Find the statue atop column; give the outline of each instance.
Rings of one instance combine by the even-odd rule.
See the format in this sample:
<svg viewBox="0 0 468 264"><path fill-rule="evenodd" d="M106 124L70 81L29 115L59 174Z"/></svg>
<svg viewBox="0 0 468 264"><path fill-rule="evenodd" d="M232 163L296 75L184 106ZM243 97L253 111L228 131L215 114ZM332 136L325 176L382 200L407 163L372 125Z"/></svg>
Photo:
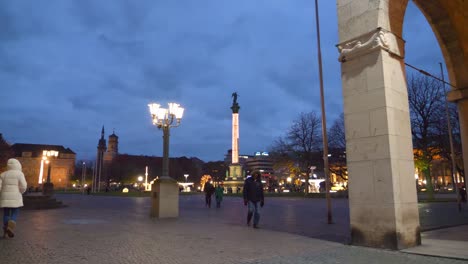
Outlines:
<svg viewBox="0 0 468 264"><path fill-rule="evenodd" d="M238 96L237 92L233 92L235 93L232 93L233 103L231 108L233 112L234 113L238 113L238 112L240 108L240 107L237 101Z"/></svg>

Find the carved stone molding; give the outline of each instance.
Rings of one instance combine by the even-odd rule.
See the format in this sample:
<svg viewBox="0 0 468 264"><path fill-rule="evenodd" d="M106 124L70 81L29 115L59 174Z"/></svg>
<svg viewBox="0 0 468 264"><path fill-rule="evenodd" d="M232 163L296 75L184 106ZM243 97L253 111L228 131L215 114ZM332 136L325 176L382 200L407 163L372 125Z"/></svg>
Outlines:
<svg viewBox="0 0 468 264"><path fill-rule="evenodd" d="M337 45L340 55L338 59L340 62L344 62L371 52L375 50L380 49L385 50L397 56L402 57L402 52L399 51L403 49L398 47L398 40L392 33L381 28L377 28L376 30L370 32L348 41ZM404 47L404 44L401 46Z"/></svg>
<svg viewBox="0 0 468 264"><path fill-rule="evenodd" d="M447 93L447 100L451 102L455 102L463 100L468 100L468 87L464 87L466 88L461 88L452 90Z"/></svg>

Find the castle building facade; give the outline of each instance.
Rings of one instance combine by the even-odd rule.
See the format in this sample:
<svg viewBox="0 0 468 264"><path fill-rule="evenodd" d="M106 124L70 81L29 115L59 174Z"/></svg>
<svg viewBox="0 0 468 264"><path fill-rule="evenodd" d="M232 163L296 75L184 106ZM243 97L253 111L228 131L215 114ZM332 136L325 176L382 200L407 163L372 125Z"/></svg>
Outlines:
<svg viewBox="0 0 468 264"><path fill-rule="evenodd" d="M66 188L70 187L70 180L74 173L75 167L76 154L69 148L59 145L31 144L18 143L11 145L12 158L16 159L21 163L23 172L29 187L40 187L47 179L49 168L50 165L50 179L55 188ZM44 151L58 151L58 157L48 157L49 162L47 164L44 160Z"/></svg>

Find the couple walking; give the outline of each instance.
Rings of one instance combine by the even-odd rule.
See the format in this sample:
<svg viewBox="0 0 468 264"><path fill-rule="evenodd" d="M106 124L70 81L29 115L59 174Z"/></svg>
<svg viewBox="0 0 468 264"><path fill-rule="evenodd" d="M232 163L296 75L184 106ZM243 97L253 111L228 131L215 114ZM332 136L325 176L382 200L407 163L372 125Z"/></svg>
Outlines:
<svg viewBox="0 0 468 264"><path fill-rule="evenodd" d="M211 208L211 202L213 193L215 194L216 202L216 207L219 208L221 207L221 203L223 198L224 188L218 182L218 186L216 188L208 181L205 185L204 187L205 197L206 206L210 208Z"/></svg>
<svg viewBox="0 0 468 264"><path fill-rule="evenodd" d="M22 169L21 165L19 161L15 159L9 159L7 163L7 171L0 174L0 208L3 208L3 238L11 237L10 238L14 237L14 230L16 226L16 222L19 210L19 207L23 207L23 201L22 194L27 190L27 185L24 174L22 173Z"/></svg>

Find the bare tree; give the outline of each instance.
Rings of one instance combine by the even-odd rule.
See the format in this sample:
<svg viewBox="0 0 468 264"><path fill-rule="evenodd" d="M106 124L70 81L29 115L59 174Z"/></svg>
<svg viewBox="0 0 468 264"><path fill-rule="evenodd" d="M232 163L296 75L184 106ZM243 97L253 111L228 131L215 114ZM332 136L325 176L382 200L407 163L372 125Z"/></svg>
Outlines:
<svg viewBox="0 0 468 264"><path fill-rule="evenodd" d="M329 137L329 145L330 147L329 152L331 155L329 159L330 165L329 171L340 177L345 180L348 180L348 172L346 162L346 142L345 135L344 116L343 112L334 122L330 128L328 133Z"/></svg>
<svg viewBox="0 0 468 264"><path fill-rule="evenodd" d="M321 146L321 121L318 115L314 112L307 113L301 113L297 119L293 121L291 126L287 132L284 138L277 139L270 148L270 152L276 165L289 170L289 173L296 173L305 172L308 176L309 169L312 164L317 165L316 155Z"/></svg>
<svg viewBox="0 0 468 264"><path fill-rule="evenodd" d="M321 120L318 115L314 112L310 112L308 113L301 113L298 119L294 120L292 125L289 130L286 137L293 152L297 155L297 159L299 163L299 166L303 172L307 172L312 164L314 155L314 153L320 150L322 142L321 137Z"/></svg>
<svg viewBox="0 0 468 264"><path fill-rule="evenodd" d="M269 149L270 156L273 161L273 168L276 174L280 176L288 176L297 172L301 170L296 166L295 157L296 155L294 154L291 146L284 138L280 137L274 141L273 145Z"/></svg>
<svg viewBox="0 0 468 264"><path fill-rule="evenodd" d="M440 149L437 140L439 124L444 114L444 102L445 98L441 83L437 80L428 77L424 75L412 75L408 80L408 91L413 143L415 149L414 154L415 162L415 166L422 172L426 179L426 186L429 199L433 199L433 191L432 178L430 174L430 169L431 163L435 156L440 154Z"/></svg>
<svg viewBox="0 0 468 264"><path fill-rule="evenodd" d="M457 108L455 103L448 103L448 111L449 121L451 126L453 139L453 145L455 157L455 171L459 173L462 176L464 176L463 162L462 155L461 143L460 130L460 125L458 117L458 113ZM435 133L437 134L437 138L436 142L439 150L439 155L443 158L447 160L451 160L451 148L449 139L449 135L447 119L447 115L443 114L438 121L435 128ZM453 176L453 170L452 173Z"/></svg>

